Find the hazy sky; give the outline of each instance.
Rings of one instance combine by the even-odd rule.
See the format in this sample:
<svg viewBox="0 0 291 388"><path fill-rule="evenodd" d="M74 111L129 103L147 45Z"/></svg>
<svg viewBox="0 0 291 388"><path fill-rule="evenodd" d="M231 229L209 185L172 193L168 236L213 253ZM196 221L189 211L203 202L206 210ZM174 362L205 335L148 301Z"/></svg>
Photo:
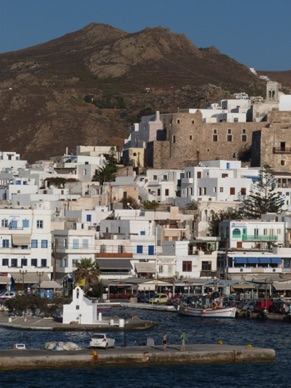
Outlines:
<svg viewBox="0 0 291 388"><path fill-rule="evenodd" d="M184 34L198 47L205 47L214 46L223 53L248 66L260 70L291 70L291 51L290 47L291 29L291 0L145 0L0 0L0 53L18 50L42 43L80 29L93 22L107 24L130 33L139 31L147 27L160 27L169 28L172 32Z"/></svg>

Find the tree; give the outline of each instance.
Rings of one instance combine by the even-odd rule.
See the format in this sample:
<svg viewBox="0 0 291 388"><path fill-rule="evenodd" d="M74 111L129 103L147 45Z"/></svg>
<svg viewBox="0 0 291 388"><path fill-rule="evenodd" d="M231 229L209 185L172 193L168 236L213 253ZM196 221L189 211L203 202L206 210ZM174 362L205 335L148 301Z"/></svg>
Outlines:
<svg viewBox="0 0 291 388"><path fill-rule="evenodd" d="M284 200L281 198L279 193L275 191L277 184L276 178L274 176L273 171L267 164L260 169L259 178L253 189L250 193L247 198L242 201L242 215L246 218L255 219L260 218L262 214L271 213L280 213L284 204Z"/></svg>
<svg viewBox="0 0 291 388"><path fill-rule="evenodd" d="M102 186L104 182L108 181L112 181L115 179L117 172L117 165L116 154L113 146L111 148L105 164L104 166L97 169L94 174L92 178L92 181L98 181Z"/></svg>
<svg viewBox="0 0 291 388"><path fill-rule="evenodd" d="M100 271L98 266L96 262L91 260L91 258L81 258L81 259L77 264L77 268L74 272L75 282L83 286L84 292L87 293L90 287L90 285L97 284L99 280Z"/></svg>
<svg viewBox="0 0 291 388"><path fill-rule="evenodd" d="M233 220L240 219L241 217L241 212L234 209L232 209L225 211L221 211L217 213L214 213L212 218L209 222L209 229L211 236L218 236L219 234L219 224L224 220Z"/></svg>
<svg viewBox="0 0 291 388"><path fill-rule="evenodd" d="M94 176L92 177L92 181L97 181L102 185L106 182L112 181L115 179L116 175L116 170L107 162L104 166L99 168L95 170Z"/></svg>

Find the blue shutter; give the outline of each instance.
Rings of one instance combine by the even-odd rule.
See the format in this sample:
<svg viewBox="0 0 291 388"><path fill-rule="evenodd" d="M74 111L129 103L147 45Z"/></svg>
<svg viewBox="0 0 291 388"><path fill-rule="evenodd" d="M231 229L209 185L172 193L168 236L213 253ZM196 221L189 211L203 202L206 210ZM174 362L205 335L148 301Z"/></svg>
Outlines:
<svg viewBox="0 0 291 388"><path fill-rule="evenodd" d="M137 253L143 253L143 246L141 245L137 245Z"/></svg>
<svg viewBox="0 0 291 388"><path fill-rule="evenodd" d="M148 255L154 255L154 246L150 245L149 247L148 245Z"/></svg>

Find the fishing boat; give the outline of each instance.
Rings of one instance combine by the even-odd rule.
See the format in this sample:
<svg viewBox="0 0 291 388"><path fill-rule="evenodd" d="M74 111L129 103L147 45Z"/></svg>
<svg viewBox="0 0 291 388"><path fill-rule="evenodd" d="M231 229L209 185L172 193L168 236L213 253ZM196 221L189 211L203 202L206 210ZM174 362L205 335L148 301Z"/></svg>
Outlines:
<svg viewBox="0 0 291 388"><path fill-rule="evenodd" d="M179 315L196 317L209 318L235 318L236 316L237 308L235 307L230 307L208 308L202 308L187 306L180 306L180 308L178 311Z"/></svg>

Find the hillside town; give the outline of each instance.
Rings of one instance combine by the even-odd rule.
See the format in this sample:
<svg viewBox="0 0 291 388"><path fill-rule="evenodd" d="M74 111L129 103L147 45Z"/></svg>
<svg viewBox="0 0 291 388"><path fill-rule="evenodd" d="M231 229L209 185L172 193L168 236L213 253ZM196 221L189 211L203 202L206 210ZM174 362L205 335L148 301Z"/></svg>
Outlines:
<svg viewBox="0 0 291 388"><path fill-rule="evenodd" d="M43 297L51 297L60 289L68 296L75 285L74 272L82 259L89 259L97 264L100 272L99 278L108 299L119 293L131 295L156 290L174 294L178 292L205 292L208 286L254 291L256 287L247 287L252 283L270 285L282 296L291 291L291 178L289 169L291 154L291 96L283 94L278 83L266 80L266 98L249 96L245 93L237 93L232 99L219 101L205 109L192 108L164 114L157 111L154 115L144 116L139 123L134 123L121 151L114 146L79 145L73 155L64 148L64 154L30 164L14 151L0 151L0 195L1 201L0 286L2 292L16 291L30 294L38 289ZM267 172L275 183L269 190L280 199L279 204L253 217L244 217L242 211L262 180L262 175Z"/></svg>

